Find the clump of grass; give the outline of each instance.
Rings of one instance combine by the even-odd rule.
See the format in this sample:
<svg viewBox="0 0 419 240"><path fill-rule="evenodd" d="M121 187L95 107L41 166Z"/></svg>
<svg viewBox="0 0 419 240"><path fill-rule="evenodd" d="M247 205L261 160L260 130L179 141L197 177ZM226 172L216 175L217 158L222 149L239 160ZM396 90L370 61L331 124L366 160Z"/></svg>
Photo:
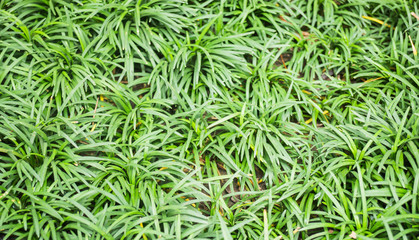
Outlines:
<svg viewBox="0 0 419 240"><path fill-rule="evenodd" d="M419 188L419 130L418 3L412 0L384 1L367 0L283 1L239 0L225 1L144 0L140 1L84 1L2 0L0 7L0 238L7 239L377 239L413 239L419 234L418 194Z"/></svg>

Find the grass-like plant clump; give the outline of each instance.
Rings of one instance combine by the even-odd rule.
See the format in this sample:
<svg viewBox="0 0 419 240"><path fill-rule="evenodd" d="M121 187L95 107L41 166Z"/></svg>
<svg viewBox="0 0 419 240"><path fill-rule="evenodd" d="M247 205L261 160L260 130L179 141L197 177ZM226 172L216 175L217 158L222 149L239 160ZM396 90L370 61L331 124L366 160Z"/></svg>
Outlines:
<svg viewBox="0 0 419 240"><path fill-rule="evenodd" d="M419 3L414 0L74 0L0 0L0 239L227 239L416 239L419 234L419 75Z"/></svg>

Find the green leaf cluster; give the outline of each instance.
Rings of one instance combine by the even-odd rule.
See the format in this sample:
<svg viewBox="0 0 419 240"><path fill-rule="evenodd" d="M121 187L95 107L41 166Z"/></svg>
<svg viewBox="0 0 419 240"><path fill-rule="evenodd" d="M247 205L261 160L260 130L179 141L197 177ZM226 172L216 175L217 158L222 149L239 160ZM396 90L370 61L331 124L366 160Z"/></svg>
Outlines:
<svg viewBox="0 0 419 240"><path fill-rule="evenodd" d="M180 239L413 239L419 235L419 59L417 55L419 48L419 3L413 0L75 0L0 0L0 239Z"/></svg>

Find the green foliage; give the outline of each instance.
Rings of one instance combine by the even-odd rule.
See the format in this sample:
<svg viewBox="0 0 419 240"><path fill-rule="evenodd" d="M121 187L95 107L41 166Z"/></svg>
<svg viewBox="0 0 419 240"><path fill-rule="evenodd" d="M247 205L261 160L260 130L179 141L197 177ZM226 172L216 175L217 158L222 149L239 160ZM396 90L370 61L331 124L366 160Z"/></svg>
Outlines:
<svg viewBox="0 0 419 240"><path fill-rule="evenodd" d="M412 239L419 235L419 57L419 18L419 4L413 0L302 0L286 1L238 0L192 1L180 0L83 0L73 1L51 0L0 0L0 239L321 239Z"/></svg>

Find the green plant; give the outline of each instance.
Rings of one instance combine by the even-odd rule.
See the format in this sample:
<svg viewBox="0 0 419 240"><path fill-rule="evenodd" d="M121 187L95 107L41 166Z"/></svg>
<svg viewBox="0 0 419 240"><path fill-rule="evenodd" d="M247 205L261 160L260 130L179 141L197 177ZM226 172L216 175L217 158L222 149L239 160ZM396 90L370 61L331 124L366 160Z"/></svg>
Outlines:
<svg viewBox="0 0 419 240"><path fill-rule="evenodd" d="M419 147L419 72L418 63L419 35L418 2L411 0L390 1L328 0L262 1L258 0L228 1L144 0L72 1L50 0L0 0L0 238L5 239L353 239L413 239L418 235Z"/></svg>

